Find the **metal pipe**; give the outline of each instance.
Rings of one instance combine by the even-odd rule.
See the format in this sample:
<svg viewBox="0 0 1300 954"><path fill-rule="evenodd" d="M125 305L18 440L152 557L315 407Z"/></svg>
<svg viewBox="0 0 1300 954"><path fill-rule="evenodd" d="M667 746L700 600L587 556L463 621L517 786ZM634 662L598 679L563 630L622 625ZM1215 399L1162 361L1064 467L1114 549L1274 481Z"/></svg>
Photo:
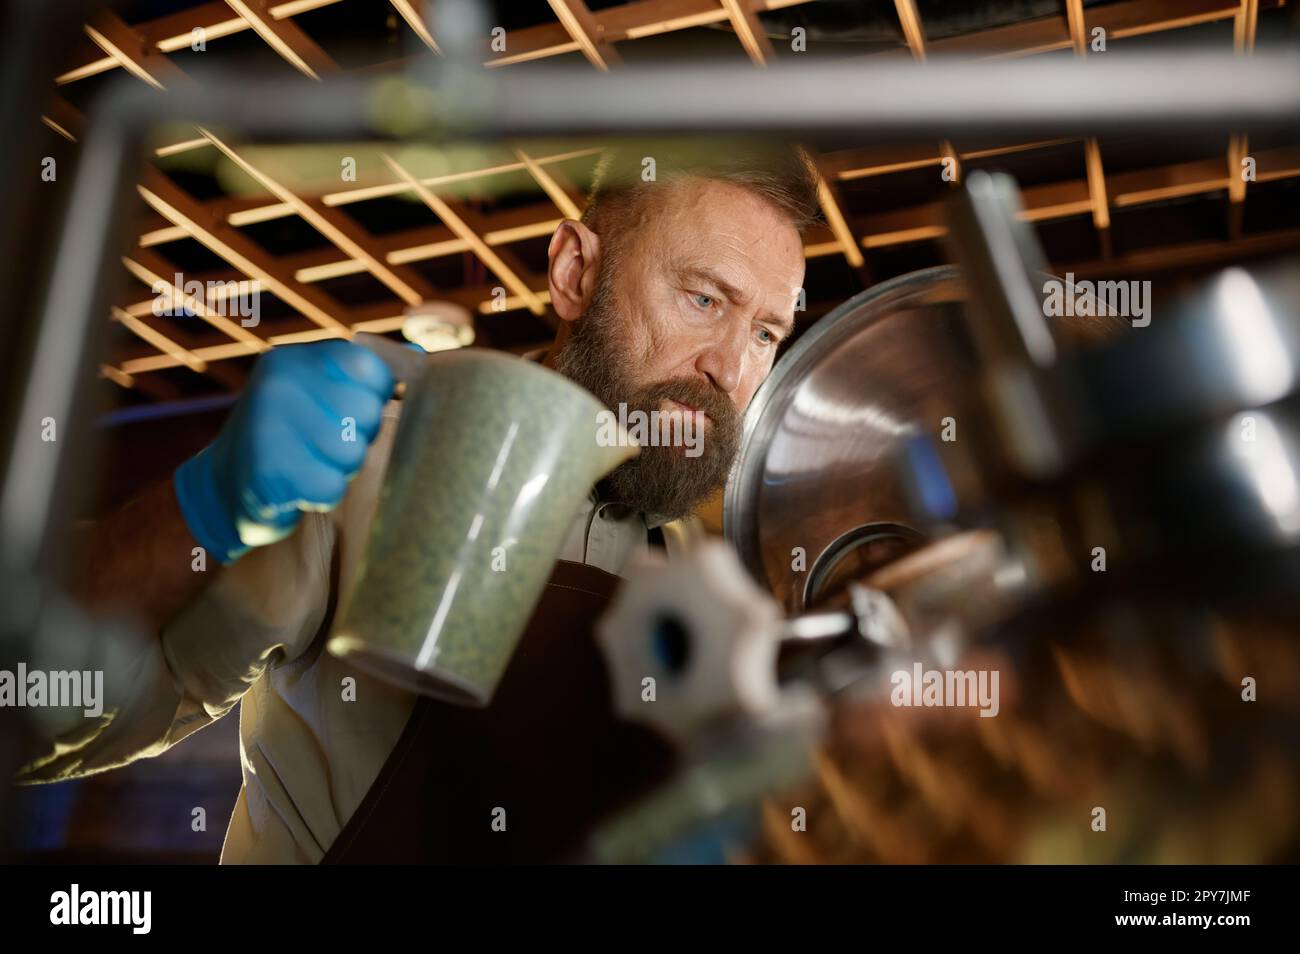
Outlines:
<svg viewBox="0 0 1300 954"><path fill-rule="evenodd" d="M672 70L626 67L592 82L588 73L578 89L571 74L539 70L525 76L502 74L493 111L460 118L482 129L511 134L581 130L629 132L670 130L806 132L846 128L868 130L881 136L1049 135L1244 129L1300 116L1300 55L1288 52L1239 57L1203 53L1069 61L1039 56L1012 61L929 60L926 64L849 62L774 66L758 71L715 65Z"/></svg>
<svg viewBox="0 0 1300 954"><path fill-rule="evenodd" d="M85 398L93 383L111 295L119 274L114 251L120 247L136 164L131 161L139 123L94 122L87 136L40 308L30 366L18 392L3 484L0 488L0 524L4 529L2 559L12 567L50 570L58 560L51 550L69 516L71 497L77 490L72 461L83 456L91 429ZM45 440L46 421L53 422L53 440Z"/></svg>
<svg viewBox="0 0 1300 954"><path fill-rule="evenodd" d="M463 71L437 62L415 64L404 78L337 78L324 83L195 72L196 82L162 97L123 76L88 119L138 126L160 122L225 123L251 134L316 141L360 134L383 136L457 134L486 136L574 133L699 132L709 133L774 132L782 135L847 127L888 137L1132 132L1231 131L1278 125L1300 119L1300 53L1288 50L1241 57L1211 53L1136 56L1112 61L1034 58L1006 61L931 60L924 64L858 61L773 67L759 71L739 65L627 66L594 82L589 69L555 65L528 70ZM390 125L394 109L405 114L400 131Z"/></svg>

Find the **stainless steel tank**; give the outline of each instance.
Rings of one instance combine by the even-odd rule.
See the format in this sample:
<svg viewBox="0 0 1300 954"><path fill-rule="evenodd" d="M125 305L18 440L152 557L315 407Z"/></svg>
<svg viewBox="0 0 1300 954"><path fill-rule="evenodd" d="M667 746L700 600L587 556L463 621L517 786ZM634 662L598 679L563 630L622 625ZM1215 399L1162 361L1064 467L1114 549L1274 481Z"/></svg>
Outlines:
<svg viewBox="0 0 1300 954"><path fill-rule="evenodd" d="M946 425L960 429L960 412L974 397L979 371L976 348L964 302L967 294L957 266L940 266L902 275L859 293L819 320L779 361L747 411L741 446L724 495L724 531L753 575L774 594L788 613L801 612L846 579L859 578L926 543L926 537L909 522L908 489L895 461L906 440L919 434L939 439ZM1059 323L1055 329L1064 349L1102 334L1095 320Z"/></svg>

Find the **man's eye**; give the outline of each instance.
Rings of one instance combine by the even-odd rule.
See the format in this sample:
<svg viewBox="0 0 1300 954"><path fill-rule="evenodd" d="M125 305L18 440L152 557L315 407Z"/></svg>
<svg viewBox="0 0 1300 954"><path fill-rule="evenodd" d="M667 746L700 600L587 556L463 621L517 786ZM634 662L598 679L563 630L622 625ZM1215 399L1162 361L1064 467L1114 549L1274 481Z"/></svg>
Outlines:
<svg viewBox="0 0 1300 954"><path fill-rule="evenodd" d="M780 340L769 329L761 327L758 329L760 337L760 342L766 345L769 344L776 344Z"/></svg>
<svg viewBox="0 0 1300 954"><path fill-rule="evenodd" d="M715 301L711 296L700 294L692 294L692 300L697 306L703 309L707 309L711 308Z"/></svg>

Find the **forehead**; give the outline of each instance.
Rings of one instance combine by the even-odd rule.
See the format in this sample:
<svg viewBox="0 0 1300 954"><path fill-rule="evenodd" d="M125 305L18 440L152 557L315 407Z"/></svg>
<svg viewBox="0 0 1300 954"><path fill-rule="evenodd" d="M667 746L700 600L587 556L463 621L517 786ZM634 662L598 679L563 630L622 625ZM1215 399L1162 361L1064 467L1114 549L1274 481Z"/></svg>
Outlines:
<svg viewBox="0 0 1300 954"><path fill-rule="evenodd" d="M771 202L742 186L720 180L688 179L671 183L669 188L649 193L643 249L667 266L706 265L740 288L771 289L777 294L786 295L801 283L804 265L802 241L797 230L785 214Z"/></svg>

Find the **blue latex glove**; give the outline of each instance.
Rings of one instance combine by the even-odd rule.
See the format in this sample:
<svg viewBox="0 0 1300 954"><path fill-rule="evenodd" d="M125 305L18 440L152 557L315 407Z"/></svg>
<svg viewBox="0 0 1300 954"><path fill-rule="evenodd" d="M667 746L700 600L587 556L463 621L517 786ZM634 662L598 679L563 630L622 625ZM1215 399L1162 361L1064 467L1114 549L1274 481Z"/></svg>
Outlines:
<svg viewBox="0 0 1300 954"><path fill-rule="evenodd" d="M244 392L214 442L178 468L173 481L182 516L196 541L221 562L228 565L252 547L271 543L288 535L306 510L327 511L341 502L351 478L359 471L381 423L383 407L395 385L386 365L369 349L340 339L311 344L279 347L259 357Z"/></svg>

